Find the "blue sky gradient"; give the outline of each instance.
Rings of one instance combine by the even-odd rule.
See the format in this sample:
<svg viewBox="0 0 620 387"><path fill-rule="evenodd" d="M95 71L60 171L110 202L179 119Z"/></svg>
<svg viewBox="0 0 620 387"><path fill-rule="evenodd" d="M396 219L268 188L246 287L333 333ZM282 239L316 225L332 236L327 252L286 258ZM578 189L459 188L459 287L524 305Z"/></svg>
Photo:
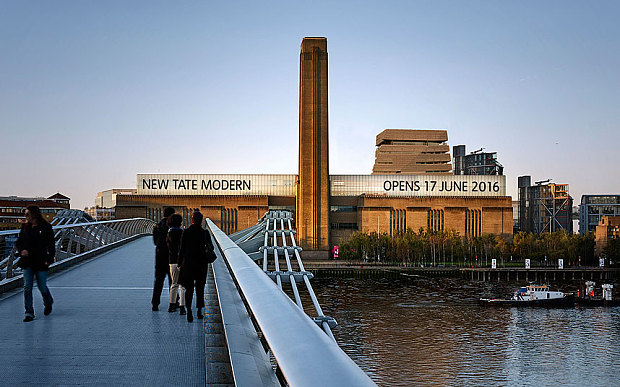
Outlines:
<svg viewBox="0 0 620 387"><path fill-rule="evenodd" d="M507 175L508 193L516 199L516 176L530 174L534 181L547 179L570 184L570 193L577 203L582 194L620 193L617 153L620 142L620 3L615 1L423 1L301 2L113 1L0 1L0 131L3 144L1 182L0 195L47 196L58 191L72 198L73 208L92 206L97 192L108 188L135 188L136 173L297 173L299 50L303 36L327 36L329 63L330 168L332 174L370 174L374 162L375 136L385 128L448 129L449 145L467 144L468 152L482 147L497 153Z"/></svg>

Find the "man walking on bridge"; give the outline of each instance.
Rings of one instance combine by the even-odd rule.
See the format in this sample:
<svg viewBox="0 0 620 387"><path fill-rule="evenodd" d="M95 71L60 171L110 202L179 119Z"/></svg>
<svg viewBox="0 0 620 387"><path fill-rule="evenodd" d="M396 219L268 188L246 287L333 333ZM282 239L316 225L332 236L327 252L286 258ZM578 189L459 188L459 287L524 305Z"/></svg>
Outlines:
<svg viewBox="0 0 620 387"><path fill-rule="evenodd" d="M169 259L169 252L166 240L168 229L167 219L176 212L173 207L165 207L163 217L153 230L153 239L156 246L155 263L155 275L152 299L152 311L158 311L162 291L165 278L167 277L169 288L172 283L170 278Z"/></svg>

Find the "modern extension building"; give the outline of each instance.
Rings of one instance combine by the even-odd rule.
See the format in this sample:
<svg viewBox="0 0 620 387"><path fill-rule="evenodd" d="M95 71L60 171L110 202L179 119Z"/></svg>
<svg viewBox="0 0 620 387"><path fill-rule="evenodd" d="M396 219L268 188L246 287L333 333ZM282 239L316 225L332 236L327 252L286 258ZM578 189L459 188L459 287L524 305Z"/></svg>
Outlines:
<svg viewBox="0 0 620 387"><path fill-rule="evenodd" d="M603 216L620 216L620 195L582 195L579 207L579 232L581 235L585 235L587 231L594 233L598 224Z"/></svg>
<svg viewBox="0 0 620 387"><path fill-rule="evenodd" d="M497 160L497 152L482 152L483 148L466 155L466 145L458 145L453 147L453 165L454 175L503 175L503 167Z"/></svg>
<svg viewBox="0 0 620 387"><path fill-rule="evenodd" d="M568 191L568 184L561 184L549 183L549 180L536 182L532 185L530 176L521 176L518 178L519 200L519 227L520 231L537 233L558 231L563 229L570 233L573 233L572 222L572 204L573 200Z"/></svg>
<svg viewBox="0 0 620 387"><path fill-rule="evenodd" d="M386 130L377 136L377 145L393 147L386 149L418 151L435 164L413 164L424 167L414 174L404 173L410 169L400 169L401 173L379 174L375 171L372 175L329 175L327 95L327 43L325 38L303 38L300 56L299 168L297 174L137 174L136 194L116 195L115 218L145 217L157 220L162 218L164 206L172 206L182 215L187 226L193 209L198 209L224 231L230 233L255 225L266 211L276 209L292 210L295 215L296 239L304 249L306 258L327 256L332 247L356 231L387 233L393 234L406 229L454 230L462 235L511 234L513 229L511 198L506 195L505 176L455 176L451 174L449 150L445 131L420 131ZM433 145L408 143L424 139ZM399 137L405 144L396 143Z"/></svg>
<svg viewBox="0 0 620 387"><path fill-rule="evenodd" d="M377 135L376 142L375 162L372 174L398 174L421 175L425 174L444 175L450 174L452 168L450 162L449 146L446 144L448 137L446 130L422 130L400 129L386 129Z"/></svg>

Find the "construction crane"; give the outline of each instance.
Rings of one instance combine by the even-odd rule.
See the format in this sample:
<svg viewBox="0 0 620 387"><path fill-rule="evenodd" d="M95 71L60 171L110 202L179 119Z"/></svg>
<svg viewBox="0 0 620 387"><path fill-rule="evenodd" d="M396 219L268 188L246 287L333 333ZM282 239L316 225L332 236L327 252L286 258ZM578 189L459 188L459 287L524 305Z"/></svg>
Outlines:
<svg viewBox="0 0 620 387"><path fill-rule="evenodd" d="M475 154L479 152L481 152L486 148L481 148L477 150L471 152L471 154Z"/></svg>

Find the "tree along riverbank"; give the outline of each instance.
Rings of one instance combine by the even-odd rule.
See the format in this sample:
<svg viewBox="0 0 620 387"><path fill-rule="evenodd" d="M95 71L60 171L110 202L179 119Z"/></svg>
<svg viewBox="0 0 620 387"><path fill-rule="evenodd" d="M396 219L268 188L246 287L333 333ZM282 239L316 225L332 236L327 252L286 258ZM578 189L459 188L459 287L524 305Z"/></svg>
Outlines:
<svg viewBox="0 0 620 387"><path fill-rule="evenodd" d="M490 267L492 259L496 259L497 267L524 267L525 260L529 258L531 267L558 267L558 260L563 259L564 267L599 266L599 261L594 252L594 236L590 233L583 236L578 234L570 234L563 230L551 233L536 234L521 232L508 236L486 234L478 237L462 236L452 230L448 231L413 230L409 229L391 236L386 233L355 233L347 240L339 245L339 258L350 262L383 262L416 267ZM614 247L619 243L614 242L603 252L607 254L605 264L613 266L620 258L620 250Z"/></svg>

